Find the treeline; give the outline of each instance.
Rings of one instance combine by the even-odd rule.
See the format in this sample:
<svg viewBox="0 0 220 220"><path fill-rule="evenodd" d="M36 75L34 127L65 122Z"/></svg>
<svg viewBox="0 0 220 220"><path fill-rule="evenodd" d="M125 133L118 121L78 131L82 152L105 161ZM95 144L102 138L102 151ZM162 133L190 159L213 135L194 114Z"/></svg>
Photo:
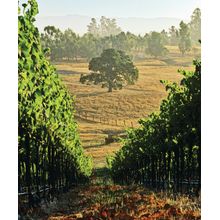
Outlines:
<svg viewBox="0 0 220 220"><path fill-rule="evenodd" d="M88 30L86 34L80 36L70 29L63 31L53 26L48 26L44 28L44 31L41 35L42 44L44 48L49 47L50 49L50 56L51 60L60 60L64 59L77 61L80 57L89 60L94 57L100 56L103 50L111 48L118 50L122 50L134 58L142 58L147 55L154 56L154 57L166 55L169 51L165 46L167 45L178 46L181 53L184 54L192 49L192 47L198 45L198 40L201 39L201 12L199 8L196 8L191 16L191 20L188 24L181 21L178 28L172 25L168 31L162 30L164 31L158 32L154 31L150 33L147 33L143 36L133 34L129 32L123 32L120 27L117 26L115 19L110 19L103 16L100 20L100 25L94 17L88 26Z"/></svg>
<svg viewBox="0 0 220 220"><path fill-rule="evenodd" d="M18 15L18 181L19 193L28 195L30 206L33 202L33 192L35 192L39 201L40 197L40 192L46 193L46 190L53 194L58 189L63 187L67 189L73 184L80 182L86 181L91 174L92 170L92 160L85 155L78 136L77 125L73 116L73 100L62 83L54 68L46 59L40 41L40 35L37 28L34 26L35 16L38 12L38 6L35 0L30 0L27 4L23 4L23 13Z"/></svg>
<svg viewBox="0 0 220 220"><path fill-rule="evenodd" d="M109 157L107 160L113 179L116 183L128 184L135 183L143 184L161 189L173 189L177 191L192 188L200 189L201 179L201 66L200 62L195 61L196 68L194 72L180 71L183 76L180 84L162 81L169 93L167 99L163 100L160 106L160 111L153 113L148 117L140 120L140 127L128 130L127 135L127 139L124 139L123 146L113 157Z"/></svg>

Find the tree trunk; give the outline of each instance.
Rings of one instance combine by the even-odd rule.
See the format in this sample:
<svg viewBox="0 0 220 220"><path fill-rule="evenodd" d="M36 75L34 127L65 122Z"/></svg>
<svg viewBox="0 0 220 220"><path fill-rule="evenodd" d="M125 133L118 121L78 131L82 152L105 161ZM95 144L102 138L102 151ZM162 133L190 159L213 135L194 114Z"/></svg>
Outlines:
<svg viewBox="0 0 220 220"><path fill-rule="evenodd" d="M163 154L163 167L164 165L163 174L163 188L165 191L166 187L166 185L165 187L167 180L167 175L166 177L167 173L167 168L166 164L167 166L166 155L166 151L164 151Z"/></svg>
<svg viewBox="0 0 220 220"><path fill-rule="evenodd" d="M167 177L168 181L168 187L170 191L171 181L171 150L168 150L168 162L167 171L168 179Z"/></svg>
<svg viewBox="0 0 220 220"><path fill-rule="evenodd" d="M25 147L26 153L25 157L26 156L25 160L26 174L26 180L28 191L28 197L29 205L31 208L31 199L32 201L31 194L31 172L30 168L31 170L30 161L30 141L28 133L25 138Z"/></svg>
<svg viewBox="0 0 220 220"><path fill-rule="evenodd" d="M185 175L185 166L184 155L185 157L184 151L184 147L182 142L180 145L180 149L181 153L180 160L181 165L180 166L180 179L181 185L180 183L181 188L181 192L183 192L183 182Z"/></svg>
<svg viewBox="0 0 220 220"><path fill-rule="evenodd" d="M53 151L55 151L54 147L55 149L54 145L52 145L51 154L52 154L51 157L51 178L52 192L54 195L55 187L55 175L54 162L55 152Z"/></svg>
<svg viewBox="0 0 220 220"><path fill-rule="evenodd" d="M179 178L180 180L179 176L180 178L179 173L180 173L179 168L179 147L178 146L174 146L176 147L175 151L175 155L176 167L175 166L176 170L174 171L175 173L176 182L175 180L176 184L176 188L178 192L180 187L179 181L180 182Z"/></svg>
<svg viewBox="0 0 220 220"><path fill-rule="evenodd" d="M43 175L42 173L43 177L42 179L43 185L43 190L44 190L43 194L45 198L46 188L46 168L47 170L46 165L46 147L44 144L43 149L43 155L42 162L43 166L42 167L43 171Z"/></svg>
<svg viewBox="0 0 220 220"><path fill-rule="evenodd" d="M51 150L50 141L48 144L48 182L49 190L51 190Z"/></svg>
<svg viewBox="0 0 220 220"><path fill-rule="evenodd" d="M187 170L188 168L187 172L188 186L189 190L191 186L192 174L191 176L192 172L192 146L190 146L192 145L188 146L188 150L187 161Z"/></svg>
<svg viewBox="0 0 220 220"><path fill-rule="evenodd" d="M37 192L39 195L39 187L40 183L39 174L39 147L37 143L36 146L36 180Z"/></svg>
<svg viewBox="0 0 220 220"><path fill-rule="evenodd" d="M112 92L112 84L109 82L108 92Z"/></svg>
<svg viewBox="0 0 220 220"><path fill-rule="evenodd" d="M199 188L201 185L201 145L199 146L198 155L198 170L199 172L198 171L199 175Z"/></svg>
<svg viewBox="0 0 220 220"><path fill-rule="evenodd" d="M21 192L21 178L22 180L21 174L22 176L21 168L21 164L20 153L18 156L18 192Z"/></svg>

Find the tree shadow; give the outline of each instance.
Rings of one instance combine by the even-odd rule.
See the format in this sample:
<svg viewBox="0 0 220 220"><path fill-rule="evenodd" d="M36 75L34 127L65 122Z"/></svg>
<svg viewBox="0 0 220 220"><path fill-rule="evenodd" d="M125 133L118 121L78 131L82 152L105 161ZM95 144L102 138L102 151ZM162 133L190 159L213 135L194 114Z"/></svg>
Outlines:
<svg viewBox="0 0 220 220"><path fill-rule="evenodd" d="M60 74L67 75L78 75L83 74L83 72L79 72L71 70L58 70L56 71Z"/></svg>
<svg viewBox="0 0 220 220"><path fill-rule="evenodd" d="M107 144L103 142L103 143L94 144L90 145L84 145L83 147L86 149L95 148L99 148L103 146L106 146Z"/></svg>
<svg viewBox="0 0 220 220"><path fill-rule="evenodd" d="M99 92L95 92L87 94L83 93L80 93L75 96L79 97L90 97L97 96L103 94L108 94L108 92L106 91L101 91Z"/></svg>
<svg viewBox="0 0 220 220"><path fill-rule="evenodd" d="M155 90L144 89L132 88L125 88L128 90L140 92L144 92L145 95L152 95L152 93L155 93Z"/></svg>
<svg viewBox="0 0 220 220"><path fill-rule="evenodd" d="M166 66L166 64L154 64L148 63L150 64L144 64L141 66L149 66L153 67L156 66L154 67L162 66Z"/></svg>

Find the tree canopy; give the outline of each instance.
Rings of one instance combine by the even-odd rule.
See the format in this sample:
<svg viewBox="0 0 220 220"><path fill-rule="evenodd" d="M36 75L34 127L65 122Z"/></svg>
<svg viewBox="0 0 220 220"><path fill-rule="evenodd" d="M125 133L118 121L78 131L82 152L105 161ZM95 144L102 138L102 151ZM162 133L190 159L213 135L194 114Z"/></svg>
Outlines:
<svg viewBox="0 0 220 220"><path fill-rule="evenodd" d="M171 26L169 30L169 41L170 45L177 45L178 43L178 31L175 26Z"/></svg>
<svg viewBox="0 0 220 220"><path fill-rule="evenodd" d="M94 57L100 56L103 50L111 48L124 51L127 54L133 59L137 59L151 56L158 57L167 55L169 51L164 47L169 45L174 46L179 46L180 52L183 54L190 50L192 45L193 50L196 51L199 45L198 41L201 37L201 12L199 8L196 8L192 15L189 23L183 23L178 27L172 26L167 30L163 30L160 32L152 31L154 32L147 33L143 36L134 34L130 32L124 32L117 24L115 19L110 19L102 16L99 21L93 17L87 27L87 31L84 35L80 36L72 30L68 29L63 31L53 26L49 26L45 27L44 31L41 35L41 40L43 48L50 48L50 60L54 61L63 60L72 60L85 59L89 61Z"/></svg>
<svg viewBox="0 0 220 220"><path fill-rule="evenodd" d="M177 190L183 187L182 183L185 178L190 183L191 179L198 180L200 188L201 174L201 61L194 61L196 67L194 72L188 71L178 71L184 76L179 85L177 82L160 81L165 85L169 95L161 103L159 112L154 112L147 117L139 120L140 127L127 130L127 138L124 140L122 148L113 156L106 159L113 178L115 182L123 184L136 183L143 184L155 187L160 186L161 182L166 190L168 182L168 188L172 188L171 182L173 182Z"/></svg>
<svg viewBox="0 0 220 220"><path fill-rule="evenodd" d="M38 29L34 25L35 17L38 12L38 6L36 0L30 0L27 4L23 3L23 14L20 13L18 17L18 148L19 190L26 186L28 190L29 201L31 201L31 188L36 185L39 194L40 185L44 187L44 191L46 184L54 192L56 186L61 180L65 181L66 186L76 182L76 178L86 178L91 175L92 169L92 162L91 158L85 155L79 138L77 126L73 115L74 109L73 104L73 100L66 88L62 83L54 67L47 60L45 56L45 52L42 48ZM59 32L53 27L48 27L47 33L56 37ZM63 171L64 167L65 160L65 172Z"/></svg>
<svg viewBox="0 0 220 220"><path fill-rule="evenodd" d="M187 51L190 51L191 47L191 42L189 26L185 23L182 21L180 22L179 37L179 49L183 56Z"/></svg>
<svg viewBox="0 0 220 220"><path fill-rule="evenodd" d="M153 31L149 37L148 40L148 47L146 51L151 55L155 57L162 56L160 55L165 55L168 51L166 47L164 47L164 41L160 33Z"/></svg>
<svg viewBox="0 0 220 220"><path fill-rule="evenodd" d="M191 20L189 24L190 28L190 33L192 41L195 44L199 44L199 40L201 39L201 12L199 8L196 8L193 12L192 17L191 15Z"/></svg>
<svg viewBox="0 0 220 220"><path fill-rule="evenodd" d="M122 89L122 87L126 84L133 84L138 78L138 70L137 70L129 56L124 53L123 51L112 49L107 49L102 52L102 53L100 57L96 57L91 60L89 64L89 68L92 72L89 74L84 75L86 74L81 75L80 80L81 83L92 83L96 85L98 84L102 84L102 87L106 87L108 88L108 92L112 92L112 89Z"/></svg>
<svg viewBox="0 0 220 220"><path fill-rule="evenodd" d="M122 31L120 27L117 26L116 19L113 19L107 18L104 16L102 16L100 20L100 24L98 24L95 18L92 18L90 24L86 27L88 28L88 32L96 37L103 37L112 35L116 35L120 33Z"/></svg>

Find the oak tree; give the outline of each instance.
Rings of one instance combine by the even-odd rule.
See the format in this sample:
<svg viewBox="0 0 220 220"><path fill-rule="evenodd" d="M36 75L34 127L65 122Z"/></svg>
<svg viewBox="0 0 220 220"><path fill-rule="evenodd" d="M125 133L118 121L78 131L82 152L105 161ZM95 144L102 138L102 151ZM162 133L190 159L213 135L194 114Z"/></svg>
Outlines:
<svg viewBox="0 0 220 220"><path fill-rule="evenodd" d="M120 89L127 84L134 84L134 83L138 78L138 70L137 70L129 56L124 53L123 51L112 49L107 49L102 52L102 53L100 57L96 57L91 60L89 64L89 68L92 72L89 74L82 74L80 78L80 82L83 83L89 83L96 84L94 85L101 84L103 88L104 87L108 87L108 92L112 92L113 89Z"/></svg>

